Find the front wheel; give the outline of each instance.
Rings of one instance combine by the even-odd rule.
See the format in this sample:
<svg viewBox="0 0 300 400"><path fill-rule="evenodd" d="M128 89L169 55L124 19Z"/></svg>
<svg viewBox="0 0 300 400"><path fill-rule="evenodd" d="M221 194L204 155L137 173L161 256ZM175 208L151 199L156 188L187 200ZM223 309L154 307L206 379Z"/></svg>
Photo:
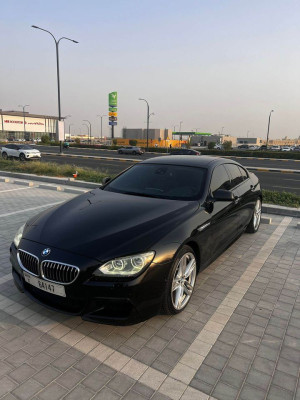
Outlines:
<svg viewBox="0 0 300 400"><path fill-rule="evenodd" d="M260 198L258 198L255 204L252 217L246 229L246 232L251 233L256 233L258 230L260 225L262 208L262 203Z"/></svg>
<svg viewBox="0 0 300 400"><path fill-rule="evenodd" d="M19 156L20 161L22 161L22 162L26 160L26 158L24 154L25 153L21 153Z"/></svg>
<svg viewBox="0 0 300 400"><path fill-rule="evenodd" d="M196 280L197 266L195 252L188 246L183 246L181 250L178 253L173 263L173 265L169 275L163 301L163 311L167 314L176 314L182 311L186 307L189 302L193 292Z"/></svg>

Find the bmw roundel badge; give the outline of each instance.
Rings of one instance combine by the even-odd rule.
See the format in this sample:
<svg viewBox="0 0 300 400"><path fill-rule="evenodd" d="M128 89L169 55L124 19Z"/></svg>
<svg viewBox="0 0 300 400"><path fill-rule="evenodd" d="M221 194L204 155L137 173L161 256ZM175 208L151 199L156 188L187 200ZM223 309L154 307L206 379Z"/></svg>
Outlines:
<svg viewBox="0 0 300 400"><path fill-rule="evenodd" d="M51 250L50 248L46 248L41 252L43 253L41 253L43 257L48 256L50 254Z"/></svg>

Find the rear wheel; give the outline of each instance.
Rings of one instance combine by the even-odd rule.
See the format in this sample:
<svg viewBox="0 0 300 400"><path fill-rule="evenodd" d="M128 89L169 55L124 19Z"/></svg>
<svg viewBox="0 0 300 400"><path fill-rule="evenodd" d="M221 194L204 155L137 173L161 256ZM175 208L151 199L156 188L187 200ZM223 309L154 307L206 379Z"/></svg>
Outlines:
<svg viewBox="0 0 300 400"><path fill-rule="evenodd" d="M9 159L8 158L8 156L6 152L3 152L2 154L2 158L5 160Z"/></svg>
<svg viewBox="0 0 300 400"><path fill-rule="evenodd" d="M26 159L24 152L23 154L22 152L19 156L20 161L25 161Z"/></svg>
<svg viewBox="0 0 300 400"><path fill-rule="evenodd" d="M253 214L251 220L246 229L246 232L251 233L255 233L258 231L260 224L261 219L262 205L261 200L262 199L258 198L255 204L254 211L253 209Z"/></svg>
<svg viewBox="0 0 300 400"><path fill-rule="evenodd" d="M197 268L195 252L188 246L183 246L181 250L178 253L175 259L167 281L166 289L163 302L163 311L167 314L176 314L182 311L186 307L189 302L193 292L196 279Z"/></svg>

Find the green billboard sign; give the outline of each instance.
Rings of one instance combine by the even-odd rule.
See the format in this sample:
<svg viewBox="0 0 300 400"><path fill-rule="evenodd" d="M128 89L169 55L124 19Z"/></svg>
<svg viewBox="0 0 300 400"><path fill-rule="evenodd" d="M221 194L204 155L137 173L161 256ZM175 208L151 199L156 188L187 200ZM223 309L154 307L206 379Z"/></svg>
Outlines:
<svg viewBox="0 0 300 400"><path fill-rule="evenodd" d="M109 94L109 107L117 107L117 92L112 92L110 93Z"/></svg>

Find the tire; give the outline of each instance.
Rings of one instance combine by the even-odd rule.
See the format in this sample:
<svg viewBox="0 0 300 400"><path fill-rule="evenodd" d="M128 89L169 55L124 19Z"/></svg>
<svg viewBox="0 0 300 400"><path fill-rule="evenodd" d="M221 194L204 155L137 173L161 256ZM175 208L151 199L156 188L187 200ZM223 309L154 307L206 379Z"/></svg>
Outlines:
<svg viewBox="0 0 300 400"><path fill-rule="evenodd" d="M23 162L26 161L26 157L25 157L24 153L21 153L19 156L19 160Z"/></svg>
<svg viewBox="0 0 300 400"><path fill-rule="evenodd" d="M197 263L195 254L191 247L184 245L177 254L173 262L173 264L168 277L167 283L162 305L162 309L165 314L177 314L184 310L188 304L192 295L194 289L197 271ZM190 273L185 280L183 273ZM190 262L192 268L188 270ZM183 268L183 272L180 268L180 264ZM177 287L177 289L173 288Z"/></svg>
<svg viewBox="0 0 300 400"><path fill-rule="evenodd" d="M123 154L123 153L120 149L118 152L119 154Z"/></svg>
<svg viewBox="0 0 300 400"><path fill-rule="evenodd" d="M2 158L5 160L9 159L8 158L8 156L6 152L3 152L2 154Z"/></svg>
<svg viewBox="0 0 300 400"><path fill-rule="evenodd" d="M246 229L246 232L251 233L255 233L258 231L260 224L261 219L261 215L262 203L260 198L257 198L253 212L252 218L251 219Z"/></svg>
<svg viewBox="0 0 300 400"><path fill-rule="evenodd" d="M132 151L134 152L131 154L136 155L137 154L136 151Z"/></svg>

